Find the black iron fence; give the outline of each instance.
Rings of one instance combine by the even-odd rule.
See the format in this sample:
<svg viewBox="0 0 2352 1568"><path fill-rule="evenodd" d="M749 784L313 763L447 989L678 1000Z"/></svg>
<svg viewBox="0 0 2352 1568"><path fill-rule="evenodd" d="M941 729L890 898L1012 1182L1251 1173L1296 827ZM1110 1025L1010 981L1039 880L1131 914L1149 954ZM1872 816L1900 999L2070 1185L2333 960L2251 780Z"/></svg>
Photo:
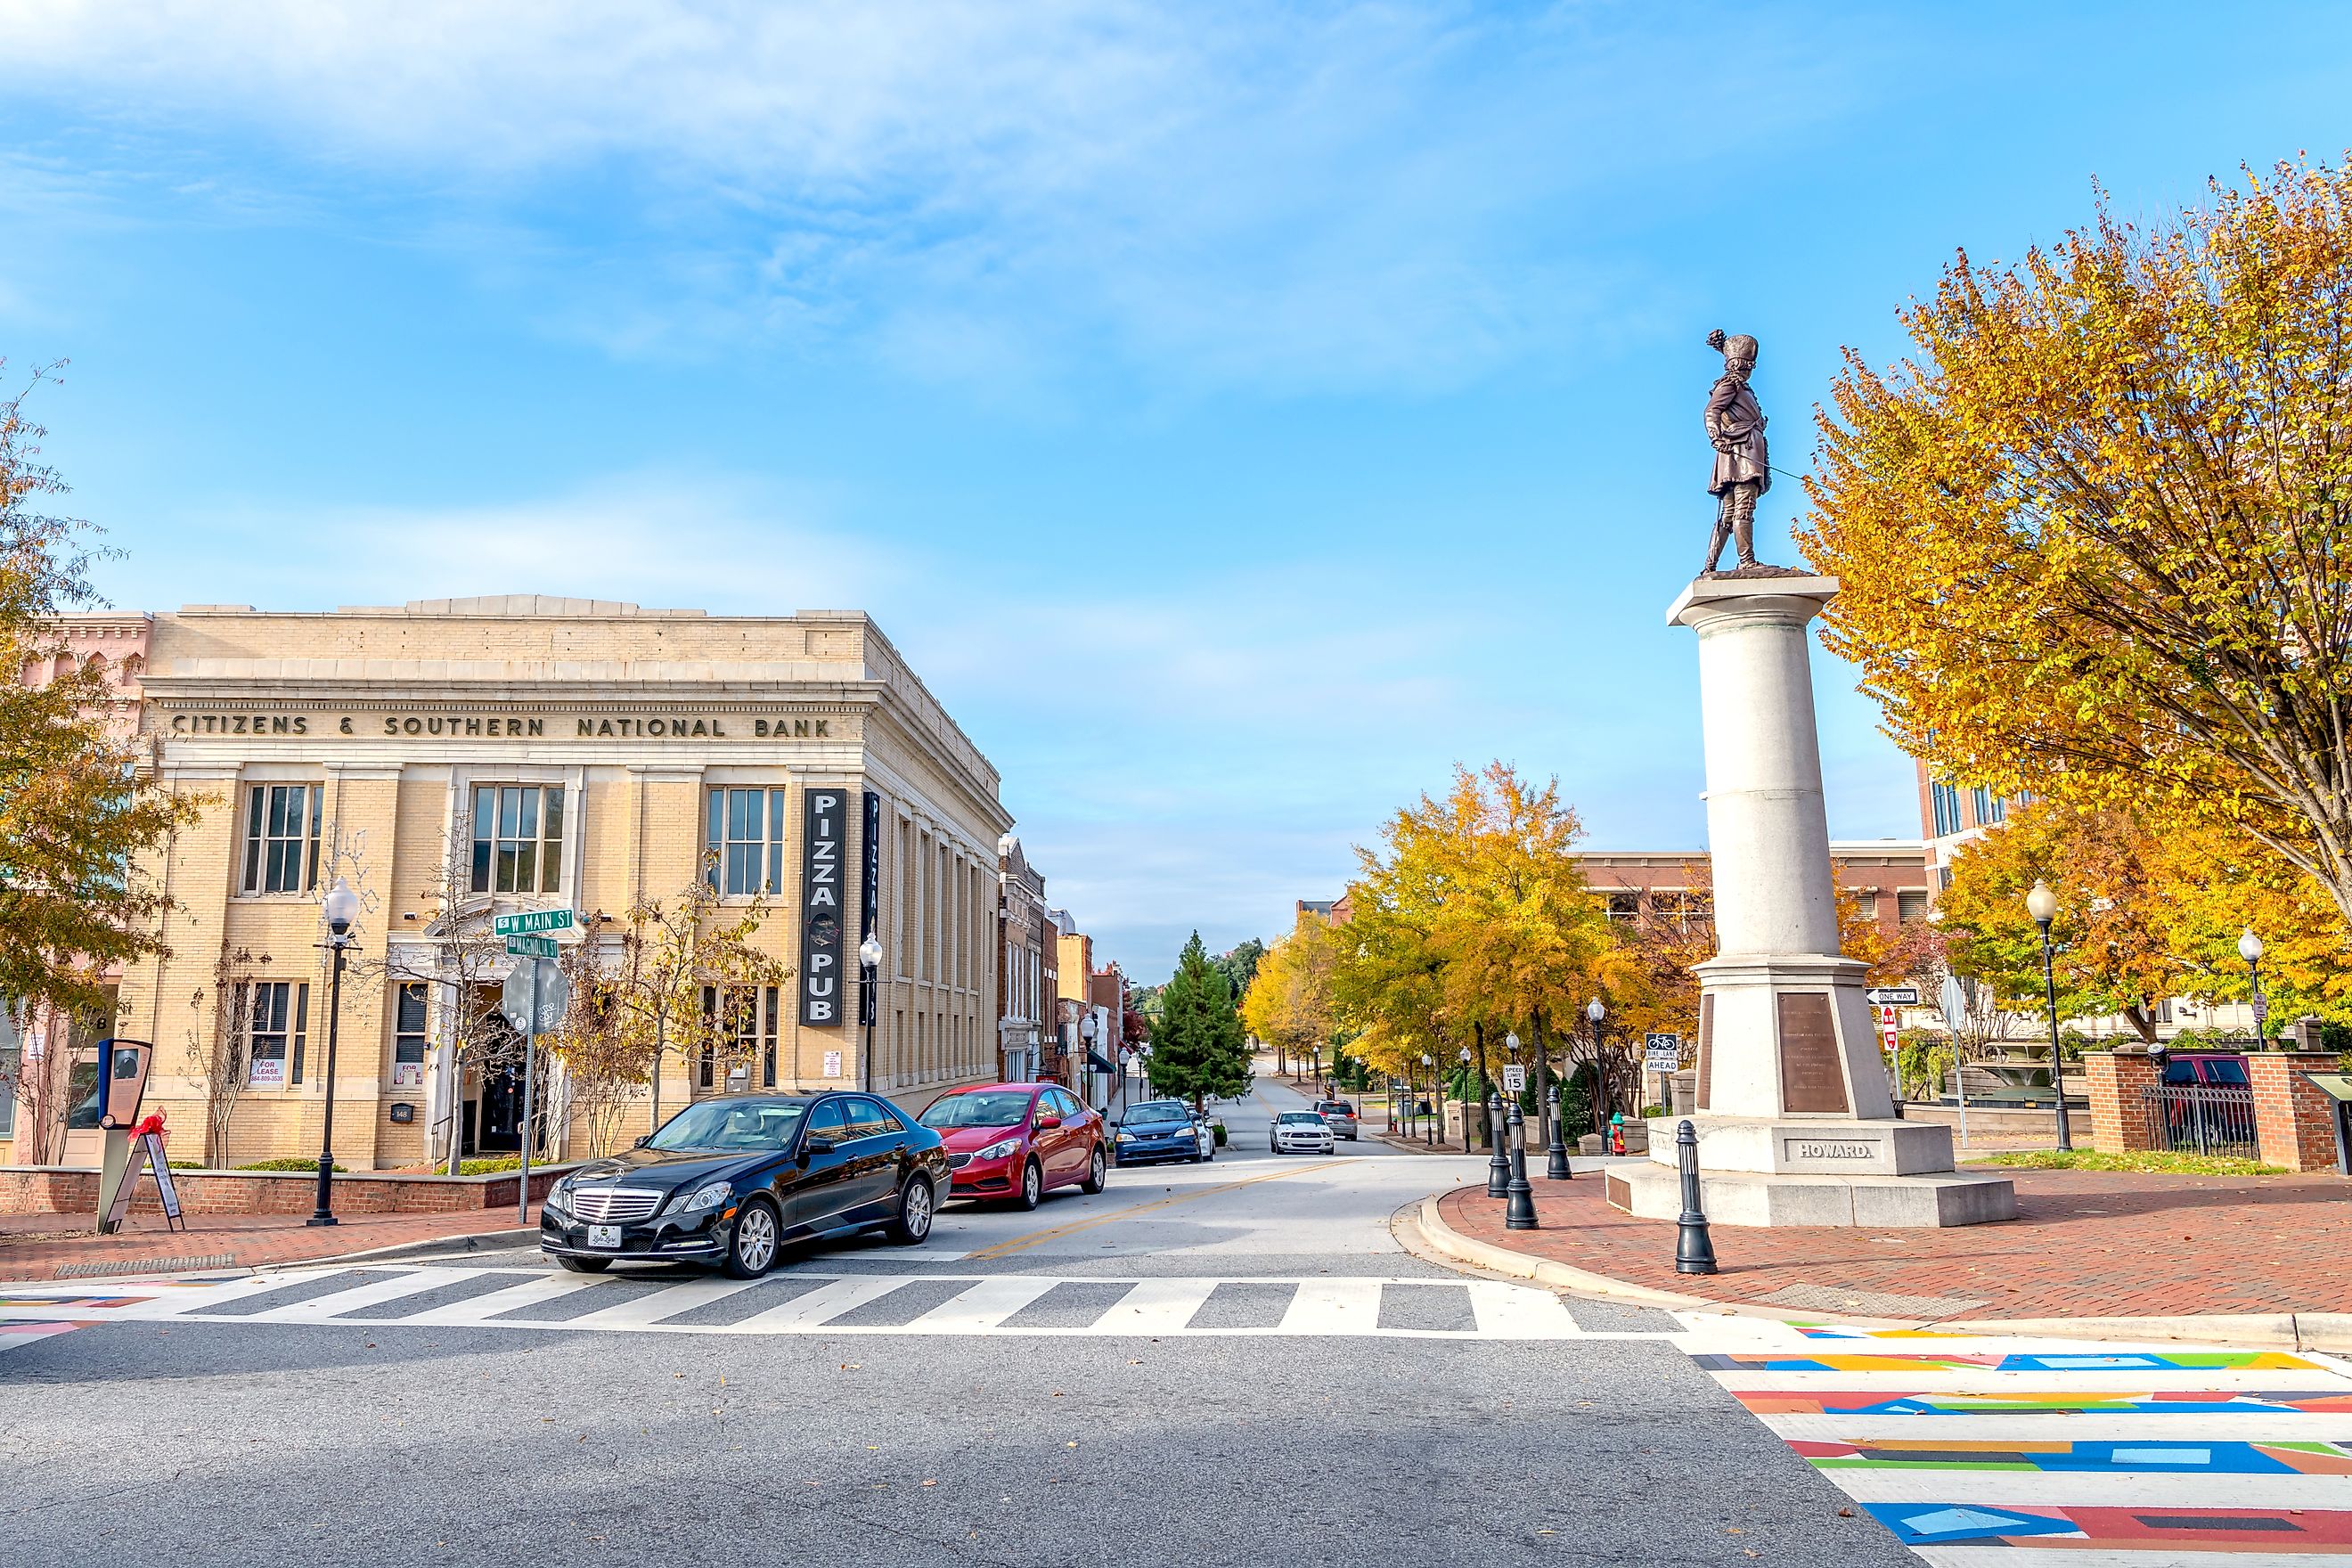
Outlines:
<svg viewBox="0 0 2352 1568"><path fill-rule="evenodd" d="M2253 1096L2251 1087L2165 1084L2143 1088L2141 1094L2148 1135L2154 1147L2168 1151L2252 1158L2260 1157Z"/></svg>

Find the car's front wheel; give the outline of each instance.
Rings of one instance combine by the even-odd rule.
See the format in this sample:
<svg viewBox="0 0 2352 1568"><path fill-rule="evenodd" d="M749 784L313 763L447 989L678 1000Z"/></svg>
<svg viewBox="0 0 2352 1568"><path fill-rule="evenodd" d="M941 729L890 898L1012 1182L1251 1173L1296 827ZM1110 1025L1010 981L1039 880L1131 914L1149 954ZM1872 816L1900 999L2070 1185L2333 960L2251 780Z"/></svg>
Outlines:
<svg viewBox="0 0 2352 1568"><path fill-rule="evenodd" d="M1097 1143L1091 1153L1088 1176L1082 1185L1082 1191L1089 1195L1101 1194L1107 1186L1108 1162L1102 1147Z"/></svg>
<svg viewBox="0 0 2352 1568"><path fill-rule="evenodd" d="M591 1274L601 1273L609 1268L613 1260L606 1258L583 1258L559 1254L555 1256L559 1266L567 1271Z"/></svg>
<svg viewBox="0 0 2352 1568"><path fill-rule="evenodd" d="M1019 1189L1012 1201L1013 1206L1024 1211L1033 1211L1040 1205L1044 1193L1042 1168L1033 1157L1024 1167Z"/></svg>
<svg viewBox="0 0 2352 1568"><path fill-rule="evenodd" d="M928 1237L934 1215L935 1201L930 1183L919 1173L908 1178L901 1193L896 1216L889 1227L890 1239L901 1245L919 1245Z"/></svg>
<svg viewBox="0 0 2352 1568"><path fill-rule="evenodd" d="M764 1197L747 1200L737 1217L722 1268L729 1277L739 1279L756 1279L765 1275L772 1267L777 1254L780 1228L775 1209Z"/></svg>

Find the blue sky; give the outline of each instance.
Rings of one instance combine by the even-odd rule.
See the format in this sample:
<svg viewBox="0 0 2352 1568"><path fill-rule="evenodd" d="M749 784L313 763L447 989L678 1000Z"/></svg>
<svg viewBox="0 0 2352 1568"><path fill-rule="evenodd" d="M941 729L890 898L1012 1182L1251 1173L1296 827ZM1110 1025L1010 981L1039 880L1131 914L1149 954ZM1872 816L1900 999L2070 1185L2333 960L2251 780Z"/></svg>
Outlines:
<svg viewBox="0 0 2352 1568"><path fill-rule="evenodd" d="M1159 978L1192 926L1215 947L1286 929L1292 898L1331 895L1383 816L1464 760L1559 775L1601 847L1688 847L1703 841L1692 645L1660 612L1696 566L1711 515L1696 411L1715 372L1706 330L1755 332L1778 462L1799 468L1842 345L1884 362L1901 349L1893 313L1953 252L2003 258L2087 216L2095 177L2126 216L2196 200L2207 177L2344 141L2346 13L2332 5L1166 5L1067 0L927 5L25 0L0 10L0 356L73 366L37 403L76 504L128 552L103 584L122 606L236 601L293 610L471 593L552 592L736 612L867 608L992 757L1048 886L1139 978ZM1913 779L1844 669L1816 652L1833 834L1916 835ZM1765 503L1769 560L1801 499L1786 480Z"/></svg>

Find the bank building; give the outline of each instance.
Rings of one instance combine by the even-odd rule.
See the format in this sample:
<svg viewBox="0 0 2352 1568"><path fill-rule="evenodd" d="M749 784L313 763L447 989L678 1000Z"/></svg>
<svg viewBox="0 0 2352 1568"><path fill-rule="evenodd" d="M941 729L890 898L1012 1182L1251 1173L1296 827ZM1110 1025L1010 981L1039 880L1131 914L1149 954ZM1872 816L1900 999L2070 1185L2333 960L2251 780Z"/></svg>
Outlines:
<svg viewBox="0 0 2352 1568"><path fill-rule="evenodd" d="M573 920L557 937L617 963L630 911L704 883L719 923L761 910L747 942L778 965L779 984L705 988L700 1005L726 1016L730 1055L667 1054L658 1087L663 1115L698 1095L735 1089L850 1087L863 1077L909 1109L999 1071L994 937L1000 837L1011 827L995 771L868 617L852 612L732 617L593 601L515 595L291 615L208 605L153 616L146 638L140 728L163 784L205 805L152 868L172 900L166 959L131 964L121 977L114 1031L156 1046L148 1100L192 1148L215 1116L227 1164L316 1154L322 1129L330 974L320 895L341 875L362 895L340 1003L332 1149L347 1169L390 1169L520 1148L523 1079L517 1051L487 1048L509 959L490 931L498 916L561 910ZM543 1158L583 1152L586 1114L553 1058L534 1084ZM868 1057L858 947L869 931L880 943ZM656 1099L638 1095L616 1111L620 1141L647 1130Z"/></svg>

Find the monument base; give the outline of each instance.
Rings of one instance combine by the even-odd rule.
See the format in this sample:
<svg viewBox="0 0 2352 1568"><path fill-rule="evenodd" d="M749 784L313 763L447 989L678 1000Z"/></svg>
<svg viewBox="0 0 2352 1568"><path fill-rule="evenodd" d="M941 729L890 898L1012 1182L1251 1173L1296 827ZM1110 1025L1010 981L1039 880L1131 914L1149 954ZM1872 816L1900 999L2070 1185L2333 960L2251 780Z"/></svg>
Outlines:
<svg viewBox="0 0 2352 1568"><path fill-rule="evenodd" d="M2017 1214L2013 1182L2002 1175L1957 1173L1948 1126L1886 1119L1772 1119L1700 1114L1689 1118L1699 1136L1702 1204L1710 1223L1747 1226L1935 1227L2012 1219ZM1606 1173L1605 1195L1612 1205L1639 1217L1674 1219L1682 1210L1674 1141L1680 1117L1650 1121L1650 1166L1612 1168Z"/></svg>
<svg viewBox="0 0 2352 1568"><path fill-rule="evenodd" d="M2011 1219L2017 1215L2013 1184L2007 1178L1950 1173L1913 1175L1820 1175L1714 1171L1701 1173L1702 1206L1710 1224L1746 1226L1939 1227ZM1667 1166L1614 1167L1604 1173L1604 1194L1610 1205L1638 1217L1674 1221L1681 1212L1679 1173Z"/></svg>

